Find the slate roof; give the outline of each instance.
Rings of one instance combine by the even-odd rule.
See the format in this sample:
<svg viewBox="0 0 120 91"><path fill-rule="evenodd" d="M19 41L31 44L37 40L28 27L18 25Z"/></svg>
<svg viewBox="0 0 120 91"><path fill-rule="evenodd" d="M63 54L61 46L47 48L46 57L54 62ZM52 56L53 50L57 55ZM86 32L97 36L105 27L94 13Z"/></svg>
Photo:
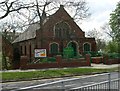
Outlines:
<svg viewBox="0 0 120 91"><path fill-rule="evenodd" d="M35 38L36 36L36 29L37 31L40 27L39 23L37 23L30 25L27 29L26 31L25 31L16 38L13 42L14 43L26 40Z"/></svg>

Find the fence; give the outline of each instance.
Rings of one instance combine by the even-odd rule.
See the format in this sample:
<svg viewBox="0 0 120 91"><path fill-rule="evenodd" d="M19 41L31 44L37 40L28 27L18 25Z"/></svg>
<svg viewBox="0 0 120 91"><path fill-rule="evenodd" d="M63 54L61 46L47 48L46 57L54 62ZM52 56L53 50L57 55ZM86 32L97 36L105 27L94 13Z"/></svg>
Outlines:
<svg viewBox="0 0 120 91"><path fill-rule="evenodd" d="M99 91L97 90L101 91L99 90L104 91L118 91L119 89L119 83L120 79L114 79L116 80L106 81L102 82L90 85L84 86L79 87L71 89L70 91Z"/></svg>
<svg viewBox="0 0 120 91"><path fill-rule="evenodd" d="M21 56L20 64L20 68L23 69L35 69L50 68L57 68L68 67L72 67L87 66L91 66L91 63L95 63L97 64L101 63L108 64L116 64L120 63L120 58L118 58L119 54L116 56L114 57L118 59L116 59L112 58L114 59L109 59L108 55L101 57L103 56L97 57L93 57L89 54L87 54L83 56L77 53L76 52L73 56L73 54L69 54L69 56L66 52L66 54L58 53L61 55L57 55L53 57L51 56L52 57L40 58L34 58L34 56L32 60L31 58L29 62L28 59L29 61L29 57L25 56ZM94 52L89 52L93 54L98 55L98 53ZM114 55L116 55L115 53Z"/></svg>
<svg viewBox="0 0 120 91"><path fill-rule="evenodd" d="M68 79L56 81L43 84L32 86L27 87L18 89L19 90L14 90L16 91L20 91L34 89L32 90L39 89L47 89L51 91L50 89L58 89L54 91L56 91L60 90L65 91L89 91L89 89L102 89L100 88L104 89L113 88L113 86L115 90L118 86L115 86L119 83L117 78L117 80L111 80L110 73L105 73L103 74L98 74L91 76L84 77L78 78ZM101 78L103 79L98 79Z"/></svg>

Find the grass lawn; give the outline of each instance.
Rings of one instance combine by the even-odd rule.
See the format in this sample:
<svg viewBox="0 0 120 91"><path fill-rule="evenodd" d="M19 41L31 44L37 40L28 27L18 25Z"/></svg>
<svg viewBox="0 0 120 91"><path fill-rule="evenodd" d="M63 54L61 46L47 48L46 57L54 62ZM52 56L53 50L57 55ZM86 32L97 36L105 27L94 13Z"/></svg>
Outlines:
<svg viewBox="0 0 120 91"><path fill-rule="evenodd" d="M23 72L2 72L2 78L3 82L6 81L10 81L15 80L19 81L20 80L27 80L36 79L49 78L60 77L67 76L82 75L94 73L98 72L96 73L109 72L114 71L118 69L119 68L105 69L101 69L87 68L68 68L66 69L60 69L46 70L42 71L44 70L39 71L35 71Z"/></svg>
<svg viewBox="0 0 120 91"><path fill-rule="evenodd" d="M2 52L0 52L0 71L2 68Z"/></svg>

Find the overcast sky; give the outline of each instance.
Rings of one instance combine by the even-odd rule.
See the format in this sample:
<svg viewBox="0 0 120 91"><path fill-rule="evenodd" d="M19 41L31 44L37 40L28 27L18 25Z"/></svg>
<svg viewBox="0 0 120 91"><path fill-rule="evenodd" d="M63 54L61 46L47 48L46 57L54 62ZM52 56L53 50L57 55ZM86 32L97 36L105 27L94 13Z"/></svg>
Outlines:
<svg viewBox="0 0 120 91"><path fill-rule="evenodd" d="M89 4L87 6L90 8L89 11L91 13L91 17L90 17L87 19L83 21L79 21L81 22L79 23L78 24L82 30L86 32L87 31L91 30L95 28L99 30L101 26L104 26L102 25L108 22L110 17L110 13L115 10L116 6L118 1L120 1L120 0L86 0L86 2ZM64 0L60 0L58 1L62 1Z"/></svg>
<svg viewBox="0 0 120 91"><path fill-rule="evenodd" d="M82 24L79 26L81 27L83 31L88 31L94 29L92 28L100 29L100 26L103 26L103 24L109 21L110 15L111 12L114 11L114 10L116 7L117 2L120 1L120 0L86 0L88 3L89 8L90 6L90 11L92 15L91 16L89 19L82 21Z"/></svg>

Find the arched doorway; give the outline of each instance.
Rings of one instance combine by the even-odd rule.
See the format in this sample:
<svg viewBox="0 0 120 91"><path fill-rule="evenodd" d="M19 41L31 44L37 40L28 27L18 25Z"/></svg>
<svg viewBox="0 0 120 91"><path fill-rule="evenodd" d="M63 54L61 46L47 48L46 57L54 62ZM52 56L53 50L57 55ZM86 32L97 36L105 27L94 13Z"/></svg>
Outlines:
<svg viewBox="0 0 120 91"><path fill-rule="evenodd" d="M74 51L74 56L77 56L78 52L77 54L77 44L74 42L70 42L68 45L68 47L72 47Z"/></svg>

